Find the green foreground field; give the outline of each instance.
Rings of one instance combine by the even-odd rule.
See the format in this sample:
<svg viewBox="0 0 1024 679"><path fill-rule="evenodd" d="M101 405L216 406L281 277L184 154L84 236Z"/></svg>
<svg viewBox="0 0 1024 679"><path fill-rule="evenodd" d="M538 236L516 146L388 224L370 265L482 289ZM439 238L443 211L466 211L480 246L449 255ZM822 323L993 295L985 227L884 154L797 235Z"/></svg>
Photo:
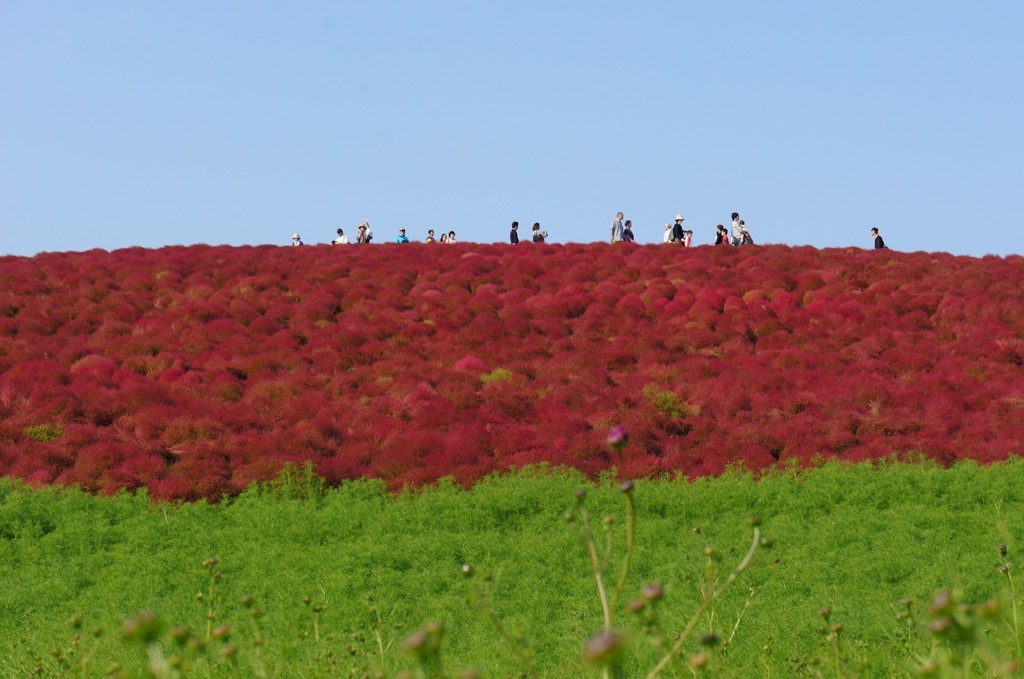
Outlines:
<svg viewBox="0 0 1024 679"><path fill-rule="evenodd" d="M573 473L530 471L485 480L470 491L448 485L391 497L375 482L355 482L329 490L304 475L215 504L155 505L143 494L96 498L74 490L34 489L0 480L0 671L4 676L101 675L119 666L129 676L142 676L147 663L180 655L196 675L393 676L417 665L401 648L403 639L433 620L445 625L441 656L445 673L474 667L485 676L514 676L525 665L469 594L489 586L497 619L531 653L536 676L585 676L582 642L602 627L602 612L580 530L575 489L588 489L585 505L603 549L601 516L614 515L608 580L617 578L625 541L622 494L614 482L591 484ZM614 620L630 642L622 665L625 676L643 676L659 656L626 606L650 582L665 587L657 619L668 640L684 627L698 605L711 544L723 553L723 573L739 562L751 541L750 514L763 516L761 531L774 542L706 613L664 676L691 676L690 659L709 629L730 642L707 666L726 676L796 676L822 670L827 677L849 672L870 676L910 675L931 648L925 609L940 590L961 591L964 601L980 602L1009 589L998 546L1005 543L1015 575L1024 524L1024 463L1014 461L987 467L964 463L948 470L926 464L874 467L831 464L814 470L781 472L756 480L740 473L703 481L638 481L633 492L638 514L633 566ZM142 610L159 614L152 647L124 637L122 623ZM921 635L896 617L911 598ZM191 637L210 641L202 651L175 644L187 636L178 626L189 626ZM819 611L825 606L842 630L828 638ZM987 633L1006 637L1013 648L1012 635L998 624ZM245 595L251 595L262 615L252 616ZM476 577L463 577L462 564L472 564Z"/></svg>

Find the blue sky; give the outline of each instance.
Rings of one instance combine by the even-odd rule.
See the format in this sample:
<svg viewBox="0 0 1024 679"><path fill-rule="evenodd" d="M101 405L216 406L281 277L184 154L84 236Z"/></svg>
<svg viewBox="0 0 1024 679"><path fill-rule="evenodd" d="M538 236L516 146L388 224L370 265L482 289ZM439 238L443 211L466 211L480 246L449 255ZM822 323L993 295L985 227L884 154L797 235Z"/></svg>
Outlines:
<svg viewBox="0 0 1024 679"><path fill-rule="evenodd" d="M417 241L428 228L456 231L462 241L502 242L512 221L543 224L554 242L605 240L615 211L625 212L641 242L660 241L663 225L681 211L698 244L711 241L715 226L740 211L757 242L869 247L869 227L878 226L891 248L975 255L1024 253L1017 201L1024 187L1024 4L1018 1L698 2L445 1L303 2L42 2L0 1L0 253L30 255L37 252L177 244L288 244L295 230L311 245L369 218L378 240L391 239L401 226Z"/></svg>

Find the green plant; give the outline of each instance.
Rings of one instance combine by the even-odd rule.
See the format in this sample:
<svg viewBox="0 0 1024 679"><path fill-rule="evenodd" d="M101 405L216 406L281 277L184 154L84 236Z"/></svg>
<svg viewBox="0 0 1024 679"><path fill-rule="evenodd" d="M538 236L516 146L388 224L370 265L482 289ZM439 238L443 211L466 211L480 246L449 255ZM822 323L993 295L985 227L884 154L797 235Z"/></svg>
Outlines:
<svg viewBox="0 0 1024 679"><path fill-rule="evenodd" d="M26 427L23 431L24 435L28 438L35 441L42 442L52 441L62 438L65 434L63 427L58 424L40 424Z"/></svg>
<svg viewBox="0 0 1024 679"><path fill-rule="evenodd" d="M483 385L487 385L492 383L506 380L512 377L512 371L504 368L495 368L495 369L480 376L480 380Z"/></svg>
<svg viewBox="0 0 1024 679"><path fill-rule="evenodd" d="M681 400L673 391L659 389L655 384L646 384L643 388L643 395L653 406L656 411L672 419L682 419L688 416L700 414L701 410L699 406L691 405Z"/></svg>

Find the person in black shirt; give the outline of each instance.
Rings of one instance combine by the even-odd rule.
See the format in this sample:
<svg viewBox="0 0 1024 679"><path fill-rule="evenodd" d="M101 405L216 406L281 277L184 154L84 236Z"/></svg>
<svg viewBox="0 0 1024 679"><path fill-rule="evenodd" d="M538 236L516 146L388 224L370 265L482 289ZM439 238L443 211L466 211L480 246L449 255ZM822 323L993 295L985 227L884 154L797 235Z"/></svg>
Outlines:
<svg viewBox="0 0 1024 679"><path fill-rule="evenodd" d="M672 230L672 241L678 244L682 245L685 236L682 222L685 220L681 214L677 214Z"/></svg>
<svg viewBox="0 0 1024 679"><path fill-rule="evenodd" d="M870 231L874 238L874 249L887 249L883 239L879 234L877 227L872 227Z"/></svg>
<svg viewBox="0 0 1024 679"><path fill-rule="evenodd" d="M518 231L518 222L514 221L511 226L510 237L510 244L516 244L519 242Z"/></svg>

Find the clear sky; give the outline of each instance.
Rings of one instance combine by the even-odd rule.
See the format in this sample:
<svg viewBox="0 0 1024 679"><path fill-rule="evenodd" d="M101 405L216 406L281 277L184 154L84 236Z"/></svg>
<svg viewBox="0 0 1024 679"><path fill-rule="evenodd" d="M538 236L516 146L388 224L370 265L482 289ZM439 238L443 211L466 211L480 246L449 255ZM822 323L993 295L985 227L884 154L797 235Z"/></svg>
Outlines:
<svg viewBox="0 0 1024 679"><path fill-rule="evenodd" d="M310 244L329 241L339 226L352 236L361 220L370 219L377 241L392 239L400 226L420 241L428 228L457 231L460 240L503 242L514 219L524 228L539 220L554 242L606 240L614 212L624 211L641 242L659 242L665 224L681 211L698 244L712 241L715 226L739 211L757 242L869 247L871 225L897 250L939 250L968 255L1024 253L1024 233L1018 213L1024 182L1024 2L931 0L626 2L537 0L293 1L0 1L0 254L178 244L288 244L295 230Z"/></svg>

